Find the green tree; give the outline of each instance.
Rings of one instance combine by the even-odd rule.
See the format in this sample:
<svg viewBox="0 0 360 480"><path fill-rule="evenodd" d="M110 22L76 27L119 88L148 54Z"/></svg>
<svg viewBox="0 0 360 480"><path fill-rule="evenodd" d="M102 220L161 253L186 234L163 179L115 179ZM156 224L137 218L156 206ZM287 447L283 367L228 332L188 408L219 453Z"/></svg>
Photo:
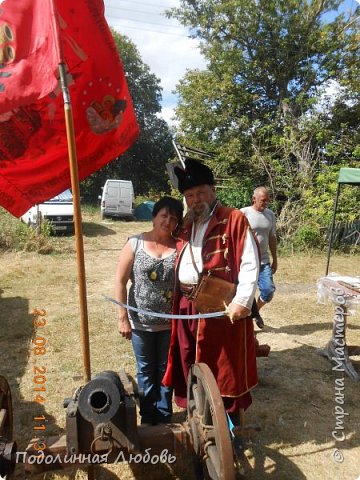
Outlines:
<svg viewBox="0 0 360 480"><path fill-rule="evenodd" d="M163 191L168 190L168 179L165 164L173 153L170 131L165 121L157 116L161 109L161 93L160 80L152 73L147 65L143 62L135 45L130 39L112 30L112 33L122 61L140 130L140 134L134 145L126 152L86 179L81 184L81 190L83 197L87 200L95 200L101 192L101 188L107 178L118 178L132 180L136 194L145 194L152 190Z"/></svg>
<svg viewBox="0 0 360 480"><path fill-rule="evenodd" d="M337 0L228 0L181 0L179 8L172 9L168 14L192 29L193 36L201 39L201 49L208 63L207 71L189 71L176 88L180 99L177 111L179 122L179 134L182 141L217 153L216 169L240 178L253 178L255 184L267 183L271 187L279 208L287 202L299 202L314 178L325 165L344 162L350 156L352 162L360 158L356 143L359 138L358 77L359 65L358 18L360 11L359 7L349 14L333 15L342 2ZM319 113L320 92L332 79L347 87L348 102L344 96L331 106L327 117Z"/></svg>

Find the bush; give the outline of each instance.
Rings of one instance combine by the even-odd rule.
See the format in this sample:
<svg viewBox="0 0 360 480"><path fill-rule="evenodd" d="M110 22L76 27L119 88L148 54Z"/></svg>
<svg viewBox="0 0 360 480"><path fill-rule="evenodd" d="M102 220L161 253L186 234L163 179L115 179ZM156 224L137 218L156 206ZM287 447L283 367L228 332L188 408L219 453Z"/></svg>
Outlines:
<svg viewBox="0 0 360 480"><path fill-rule="evenodd" d="M294 238L294 244L295 248L303 249L306 248L314 248L318 249L318 248L322 249L326 243L326 240L320 232L318 227L313 225L302 225L296 232Z"/></svg>
<svg viewBox="0 0 360 480"><path fill-rule="evenodd" d="M0 210L0 250L16 250L35 251L42 254L52 253L55 250L49 237L50 237L52 230L51 225L47 222L42 223L42 232L40 233L24 224L4 210Z"/></svg>
<svg viewBox="0 0 360 480"><path fill-rule="evenodd" d="M303 193L303 218L315 222L320 226L327 227L331 224L333 213L334 204L338 183L337 184L340 165L329 167L324 167L322 172L314 177L313 184L306 189ZM360 188L352 185L341 185L336 218L338 222L352 222L358 220L359 216Z"/></svg>
<svg viewBox="0 0 360 480"><path fill-rule="evenodd" d="M251 205L251 201L253 189L253 186L231 186L222 188L218 188L216 192L217 197L221 202L223 204L227 206L240 209L246 206Z"/></svg>
<svg viewBox="0 0 360 480"><path fill-rule="evenodd" d="M15 245L15 249L20 250L37 252L43 254L48 254L53 252L54 250L49 238L52 233L52 229L51 225L47 222L43 222L42 227L40 232L35 228L31 228L24 224L19 222L19 223L16 229L16 233L17 241Z"/></svg>

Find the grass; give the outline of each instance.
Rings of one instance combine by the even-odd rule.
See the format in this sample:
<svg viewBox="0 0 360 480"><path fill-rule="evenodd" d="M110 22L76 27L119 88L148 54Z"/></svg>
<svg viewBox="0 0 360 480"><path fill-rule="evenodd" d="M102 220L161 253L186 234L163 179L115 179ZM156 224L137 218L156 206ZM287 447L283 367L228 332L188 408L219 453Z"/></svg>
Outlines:
<svg viewBox="0 0 360 480"><path fill-rule="evenodd" d="M17 218L11 215L0 207L0 223L1 227L0 236L0 251L21 251L36 252L44 255L54 253L58 253L63 251L63 245L61 241L59 241L59 237L51 236L51 226L45 223L45 227L42 232L38 232L36 229L28 227Z"/></svg>
<svg viewBox="0 0 360 480"><path fill-rule="evenodd" d="M35 229L30 228L17 218L13 216L0 207L0 251L21 251L36 252L43 255L50 254L57 254L72 253L74 250L74 235L51 235L51 227L48 223L41 233ZM98 205L91 204L87 204L82 207L82 226L84 237L96 237L103 234L106 235L107 229L100 222L100 209ZM86 220L91 218L91 222ZM94 218L97 222L93 222Z"/></svg>
<svg viewBox="0 0 360 480"><path fill-rule="evenodd" d="M336 443L332 435L335 424L334 384L337 377L329 362L317 354L317 349L324 346L330 338L333 314L333 305L319 305L316 300L316 282L325 272L325 253L280 256L276 278L277 290L274 301L263 309L267 329L257 334L260 342L271 344L272 351L269 357L258 359L259 385L253 392L253 404L246 415L246 422L259 424L262 430L247 446L244 468L247 479L291 480L340 478L354 480L360 475L359 418L359 385L345 377L345 410L349 413L344 422L345 441ZM82 361L74 236L49 238L56 248L51 255L41 255L33 251L15 251L11 249L1 253L0 292L0 373L8 378L12 390L15 419L14 424L15 438L21 452L33 436L33 417L44 414L48 421L47 434L62 434L65 427L65 414L62 403L82 382ZM113 296L115 270L118 253L129 235L150 229L150 224L145 222L100 221L99 213L85 210L83 214L85 255L92 373L124 368L130 376L135 376L135 365L131 344L116 333L116 308L102 298L102 294ZM152 466L111 465L97 469L96 479L149 480L183 478L192 479L191 473L181 474L176 470ZM32 313L33 308L46 308L47 324L43 334L47 341L46 355L36 357L32 349L34 334ZM345 275L360 275L360 257L355 255L333 255L329 269ZM46 400L42 405L34 402L34 360L38 365L46 367ZM51 480L87 478L83 470L75 470L64 473L54 472L31 477ZM359 309L349 320L348 343L360 345ZM344 452L344 462L337 464L332 457L335 446ZM27 479L22 467L17 465L15 479ZM357 356L352 361L359 372L360 361Z"/></svg>

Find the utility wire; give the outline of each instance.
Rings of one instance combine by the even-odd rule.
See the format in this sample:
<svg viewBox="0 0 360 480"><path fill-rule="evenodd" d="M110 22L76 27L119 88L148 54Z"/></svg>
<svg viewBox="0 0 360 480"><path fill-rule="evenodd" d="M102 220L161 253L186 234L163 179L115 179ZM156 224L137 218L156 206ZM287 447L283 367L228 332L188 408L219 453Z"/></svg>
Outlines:
<svg viewBox="0 0 360 480"><path fill-rule="evenodd" d="M142 27L132 27L127 25L115 24L111 24L109 25L113 28L124 29L129 29L139 31L145 31L153 33L174 36L182 38L189 38L189 36L185 34L183 35L177 33L161 31L159 30L149 29Z"/></svg>
<svg viewBox="0 0 360 480"><path fill-rule="evenodd" d="M133 13L135 14L150 15L158 17L166 18L163 12L150 11L140 10L127 8L123 8L121 9L117 9L119 10ZM111 9L115 9L115 7L110 7Z"/></svg>
<svg viewBox="0 0 360 480"><path fill-rule="evenodd" d="M145 31L157 34L161 34L180 37L181 38L191 38L191 33L186 33L182 34L173 32L170 30L174 27L163 24L159 24L154 22L150 22L142 21L137 19L133 19L114 17L110 15L106 15L106 18L112 18L116 20L132 21L136 23L143 24L157 25L163 27L168 28L169 31L154 30L154 29L142 27L143 26L133 26L118 24L108 23L114 28L125 29L129 29L139 31ZM280 39L281 44L287 44L294 43L291 40L291 35L286 38ZM300 50L287 48L285 52L292 54L298 54ZM274 47L267 46L266 50L274 53L275 55L278 51L278 48ZM314 52L314 53L305 57L308 59L320 54L319 52Z"/></svg>
<svg viewBox="0 0 360 480"><path fill-rule="evenodd" d="M184 38L190 37L191 33L186 34L181 34L170 31L173 30L183 30L185 33L187 28L179 25L169 25L162 23L155 22L125 17L120 17L116 15L106 14L106 18L111 18L115 20L136 22L136 23L152 25L166 28L168 31L154 30L150 28L120 25L113 25L119 28L126 28L134 30L152 32L158 34L162 34L176 36ZM287 52L291 54L298 54L301 48L297 49L295 45L303 41L295 32L294 34L288 34L284 37L280 37L278 40L279 45L291 44L293 48L287 48ZM156 13L142 12L125 8L108 6L108 8L113 8L119 10L125 10L137 14L144 13L153 15L157 15ZM142 2L133 1L133 3L149 6L159 6L161 5L149 4ZM272 49L274 53L278 50L277 47ZM351 23L352 23L360 17L356 17ZM315 51L311 57L317 54Z"/></svg>
<svg viewBox="0 0 360 480"><path fill-rule="evenodd" d="M167 5L163 4L155 4L144 2L133 0L131 2L131 4L137 4L141 5L158 7L166 9L168 8L172 8ZM105 5L109 8L122 9L122 7L120 6L112 6L108 4ZM125 1L127 0L117 0L117 2ZM127 1L126 3L128 3Z"/></svg>
<svg viewBox="0 0 360 480"><path fill-rule="evenodd" d="M138 18L118 17L119 16L106 15L106 17L113 18L119 20L126 20L135 22L140 23L144 23L148 24L153 25L164 27L172 29L175 28L183 30L185 29L184 27L176 25L169 25L165 23L161 23L144 20L141 20Z"/></svg>
<svg viewBox="0 0 360 480"><path fill-rule="evenodd" d="M126 17L121 17L109 14L106 14L106 18L110 18L121 21L129 21L157 26L164 27L170 30L173 29L184 30L188 29L188 31L196 29L196 27L185 27L178 25L174 25L163 23L154 22ZM301 49L301 43L305 40L295 33L293 34L287 34L282 37L281 36L277 38L277 42L279 46L285 44L290 45L294 48L287 48L287 52L297 54ZM350 23L353 23L360 18L357 17L344 27L344 29L349 27ZM278 51L278 47L274 47L273 51ZM198 39L203 39L201 34ZM153 30L155 33L161 33L157 31ZM178 35L177 33L171 33L174 35ZM237 41L233 37L232 41ZM296 48L296 44L300 45ZM262 46L266 45L264 42ZM269 48L269 45L266 47ZM191 33L188 34L191 35Z"/></svg>
<svg viewBox="0 0 360 480"><path fill-rule="evenodd" d="M165 17L164 10L147 10L140 8L141 9L133 8L129 8L123 7L125 8L112 7L108 7L105 9L109 10L107 9L115 10L118 14L118 12L129 11L134 13L138 13L145 14L161 16Z"/></svg>

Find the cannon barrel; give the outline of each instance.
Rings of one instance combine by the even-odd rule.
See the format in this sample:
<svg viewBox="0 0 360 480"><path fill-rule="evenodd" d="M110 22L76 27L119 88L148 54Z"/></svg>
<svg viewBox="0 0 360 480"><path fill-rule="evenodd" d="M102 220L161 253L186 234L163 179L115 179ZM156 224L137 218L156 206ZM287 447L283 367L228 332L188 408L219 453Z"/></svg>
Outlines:
<svg viewBox="0 0 360 480"><path fill-rule="evenodd" d="M89 422L96 424L103 422L111 421L122 407L124 403L125 395L124 389L119 377L115 372L109 371L104 371L96 376L80 390L78 401L78 407L80 415Z"/></svg>
<svg viewBox="0 0 360 480"><path fill-rule="evenodd" d="M129 452L138 450L138 439L136 423L136 405L134 397L127 394L118 374L112 371L104 371L96 376L84 386L76 390L71 400L65 401L66 411L66 426L67 448L69 454L108 452L125 448Z"/></svg>

